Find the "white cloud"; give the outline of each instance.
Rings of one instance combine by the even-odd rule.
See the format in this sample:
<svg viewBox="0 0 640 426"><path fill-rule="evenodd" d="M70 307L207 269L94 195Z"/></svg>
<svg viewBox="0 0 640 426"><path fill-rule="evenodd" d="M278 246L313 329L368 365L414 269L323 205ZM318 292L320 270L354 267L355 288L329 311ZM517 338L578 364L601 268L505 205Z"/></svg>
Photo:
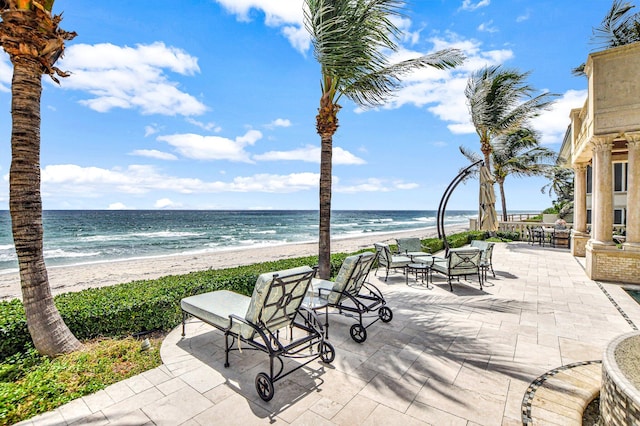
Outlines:
<svg viewBox="0 0 640 426"><path fill-rule="evenodd" d="M43 195L49 198L74 196L78 197L99 198L107 194L121 193L126 194L144 194L155 190L163 193L172 192L183 194L234 192L290 193L318 188L319 173L292 173L287 175L259 174L253 176L237 177L230 181L206 181L196 178L187 178L165 175L153 166L131 165L124 169L117 168L107 169L66 164L67 165L49 165L42 170Z"/></svg>
<svg viewBox="0 0 640 426"><path fill-rule="evenodd" d="M562 143L566 130L570 123L570 110L577 108L582 108L587 97L587 90L568 90L553 104L550 110L544 112L538 117L532 120L532 124L534 128L541 132L541 143L545 144Z"/></svg>
<svg viewBox="0 0 640 426"><path fill-rule="evenodd" d="M159 130L156 124L152 125L145 126L145 132L144 136L147 137L152 135L158 133Z"/></svg>
<svg viewBox="0 0 640 426"><path fill-rule="evenodd" d="M295 49L301 52L306 52L310 45L310 37L303 24L303 0L289 0L285 1L279 0L214 0L228 11L236 15L239 20L244 21L251 21L251 11L256 10L264 14L264 20L266 25L272 27L282 27L282 33L289 41Z"/></svg>
<svg viewBox="0 0 640 426"><path fill-rule="evenodd" d="M244 149L248 146L254 145L256 141L262 138L262 133L256 130L249 130L245 135L237 137L235 140L217 136L206 136L189 133L190 134L179 134L160 136L156 139L166 142L175 147L179 154L187 158L202 160L225 160L252 163L249 153Z"/></svg>
<svg viewBox="0 0 640 426"><path fill-rule="evenodd" d="M516 18L516 22L521 23L519 22L523 22L529 19L531 11L528 8L525 13L521 15Z"/></svg>
<svg viewBox="0 0 640 426"><path fill-rule="evenodd" d="M464 91L470 74L480 68L489 65L499 65L513 57L513 52L507 49L495 50L483 50L481 42L473 39L465 39L454 33L449 32L443 37L435 37L430 40L434 47L430 52L420 52L402 49L390 57L391 62L397 62L422 55L449 48L455 48L461 50L466 57L465 63L453 70L438 70L431 68L418 70L403 78L403 86L385 106L385 108L392 109L398 108L406 104L411 104L418 107L424 107L441 120L451 123L447 126L452 133L459 134L474 133L475 131L470 119Z"/></svg>
<svg viewBox="0 0 640 426"><path fill-rule="evenodd" d="M389 192L399 190L406 190L418 188L420 186L416 183L409 183L402 181L388 181L376 178L370 178L356 184L349 186L342 186L339 184L335 184L334 192L339 193L351 193L374 192Z"/></svg>
<svg viewBox="0 0 640 426"><path fill-rule="evenodd" d="M117 46L107 43L93 45L83 44L72 45L65 50L65 57L60 62L59 68L72 72L71 76L63 80L61 87L65 89L87 91L93 98L81 100L81 103L98 112L106 112L114 108L131 109L138 109L144 114L179 115L189 116L203 114L206 110L205 105L191 95L183 92L178 87L178 83L169 80L164 71L165 69L181 75L189 76L199 72L197 59L180 49L166 46L162 43L158 42L148 45L138 45L134 48Z"/></svg>
<svg viewBox="0 0 640 426"><path fill-rule="evenodd" d="M164 198L157 200L154 205L154 207L160 209L173 208L177 208L183 206L179 203L176 203L171 200L168 198Z"/></svg>
<svg viewBox="0 0 640 426"><path fill-rule="evenodd" d="M460 8L460 9L464 10L473 11L479 8L487 6L490 4L490 0L481 0L476 3L473 3L473 0L463 0L463 2Z"/></svg>
<svg viewBox="0 0 640 426"><path fill-rule="evenodd" d="M196 126L206 131L212 131L216 133L219 133L222 129L221 127L212 122L205 123L194 119L190 117L189 117L185 119L187 122Z"/></svg>
<svg viewBox="0 0 640 426"><path fill-rule="evenodd" d="M277 127L290 127L292 124L290 120L286 119L279 118L277 119L276 119L268 125L266 126L270 128Z"/></svg>
<svg viewBox="0 0 640 426"><path fill-rule="evenodd" d="M478 30L482 32L486 32L493 33L498 32L498 29L494 26L493 25L493 20L490 20L490 21L482 23L478 26Z"/></svg>
<svg viewBox="0 0 640 426"><path fill-rule="evenodd" d="M110 210L123 210L127 209L126 205L120 202L116 202L116 203L110 203L107 209Z"/></svg>
<svg viewBox="0 0 640 426"><path fill-rule="evenodd" d="M321 148L314 146L308 145L303 148L287 151L271 151L263 154L252 156L255 161L300 161L320 164ZM335 165L357 165L366 164L366 161L339 147L333 147L332 154L332 163Z"/></svg>
<svg viewBox="0 0 640 426"><path fill-rule="evenodd" d="M147 157L152 158L163 160L177 160L176 156L172 154L156 150L148 150L143 149L139 150L135 150L130 153L130 155Z"/></svg>

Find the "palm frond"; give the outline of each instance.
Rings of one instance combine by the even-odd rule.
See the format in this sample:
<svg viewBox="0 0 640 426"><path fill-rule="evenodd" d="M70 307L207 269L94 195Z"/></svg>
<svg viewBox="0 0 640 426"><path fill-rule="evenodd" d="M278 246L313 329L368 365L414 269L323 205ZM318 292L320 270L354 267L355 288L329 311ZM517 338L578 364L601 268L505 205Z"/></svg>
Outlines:
<svg viewBox="0 0 640 426"><path fill-rule="evenodd" d="M320 64L323 75L329 75L331 81L336 83L336 95L344 94L362 107L381 105L400 85L400 77L413 70L429 66L441 69L454 67L462 62L464 58L460 52L454 49L445 50L429 55L395 64L389 64L385 52L398 50L397 42L401 31L393 24L394 18L402 17L403 0L305 0L304 20L306 29L311 34L315 57Z"/></svg>

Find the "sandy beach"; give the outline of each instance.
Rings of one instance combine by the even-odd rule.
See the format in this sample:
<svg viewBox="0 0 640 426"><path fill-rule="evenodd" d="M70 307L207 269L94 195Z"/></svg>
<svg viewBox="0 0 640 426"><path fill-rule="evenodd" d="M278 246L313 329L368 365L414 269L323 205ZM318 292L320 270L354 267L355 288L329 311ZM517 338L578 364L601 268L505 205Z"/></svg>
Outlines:
<svg viewBox="0 0 640 426"><path fill-rule="evenodd" d="M307 256L317 254L317 243L300 243L265 247L223 251L194 255L181 255L69 266L48 267L49 281L53 295L57 294L145 279L154 279L164 276L185 274L194 271L232 267L286 258ZM374 242L385 242L395 244L396 238L409 237L429 238L437 236L436 229L431 228L384 234L376 234L332 240L332 252L347 252L373 247ZM18 273L0 274L0 301L21 297L20 282ZM445 228L447 235L468 229L467 225L458 225Z"/></svg>

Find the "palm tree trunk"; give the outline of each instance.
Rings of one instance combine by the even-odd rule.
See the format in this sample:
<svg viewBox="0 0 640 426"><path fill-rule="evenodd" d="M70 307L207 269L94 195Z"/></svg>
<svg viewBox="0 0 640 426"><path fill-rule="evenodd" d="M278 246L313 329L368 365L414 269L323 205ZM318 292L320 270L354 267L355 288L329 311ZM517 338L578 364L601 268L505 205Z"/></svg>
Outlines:
<svg viewBox="0 0 640 426"><path fill-rule="evenodd" d="M330 237L331 207L332 185L332 136L325 134L321 136L321 157L320 172L319 195L320 204L319 209L319 245L318 274L320 279L329 279L331 274L330 261L331 250Z"/></svg>
<svg viewBox="0 0 640 426"><path fill-rule="evenodd" d="M507 221L507 217L506 200L504 188L504 180L498 180L497 182L499 186L500 194L502 209L502 219L503 221Z"/></svg>
<svg viewBox="0 0 640 426"><path fill-rule="evenodd" d="M41 353L52 356L77 350L82 346L65 324L53 301L50 289L43 253L42 205L40 191L40 113L42 64L34 57L26 55L12 58L14 65L14 71L12 85L12 133L11 137L12 159L10 174L10 197L9 202L14 243L18 259L23 300L28 328L36 348Z"/></svg>

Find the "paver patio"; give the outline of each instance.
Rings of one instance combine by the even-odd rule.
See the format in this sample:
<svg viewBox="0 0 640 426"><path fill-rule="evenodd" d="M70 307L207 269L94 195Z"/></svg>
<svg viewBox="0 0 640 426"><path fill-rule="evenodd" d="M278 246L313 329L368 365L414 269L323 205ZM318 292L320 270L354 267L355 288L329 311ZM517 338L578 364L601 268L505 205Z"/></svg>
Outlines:
<svg viewBox="0 0 640 426"><path fill-rule="evenodd" d="M160 348L164 365L20 424L27 425L89 424L94 425L252 425L256 424L331 425L372 425L377 424L430 425L523 425L523 399L533 381L553 369L582 361L600 360L608 342L640 325L640 307L618 285L587 280L581 260L573 257L567 249L542 248L519 242L496 245L493 256L496 279L490 275L483 292L476 281L456 283L452 294L445 279L435 274L433 290L410 278L408 286L402 273L391 274L387 283L371 274L370 281L381 289L394 315L391 323L378 322L368 329L367 341L358 345L349 336L350 319L332 315L330 340L336 348L336 360L331 364L313 363L275 383L275 397L268 403L259 399L253 383L257 372L268 370L268 357L264 353L246 350L231 354L231 367L224 368L224 335L196 319L188 322L186 339L181 337L181 326L171 331ZM543 404L546 390L539 390L542 402L531 408L541 424L572 424L571 400L559 400L560 408ZM599 368L591 366L580 371L556 376L554 380L581 375L586 382L596 379L588 376Z"/></svg>

